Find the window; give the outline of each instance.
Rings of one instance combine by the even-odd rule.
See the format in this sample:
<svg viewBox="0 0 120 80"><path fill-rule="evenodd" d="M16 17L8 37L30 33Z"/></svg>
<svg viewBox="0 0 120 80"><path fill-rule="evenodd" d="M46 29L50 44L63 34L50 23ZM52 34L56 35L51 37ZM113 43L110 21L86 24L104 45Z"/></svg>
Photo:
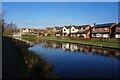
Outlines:
<svg viewBox="0 0 120 80"><path fill-rule="evenodd" d="M93 28L93 30L96 30L96 28Z"/></svg>
<svg viewBox="0 0 120 80"><path fill-rule="evenodd" d="M71 30L74 31L74 29Z"/></svg>
<svg viewBox="0 0 120 80"><path fill-rule="evenodd" d="M102 28L99 28L99 30L102 30Z"/></svg>
<svg viewBox="0 0 120 80"><path fill-rule="evenodd" d="M118 30L120 30L120 26L119 25Z"/></svg>
<svg viewBox="0 0 120 80"><path fill-rule="evenodd" d="M66 31L66 29L63 30Z"/></svg>
<svg viewBox="0 0 120 80"><path fill-rule="evenodd" d="M97 34L92 34L93 37L97 36L95 35Z"/></svg>
<svg viewBox="0 0 120 80"><path fill-rule="evenodd" d="M109 30L109 28L105 28L105 30Z"/></svg>
<svg viewBox="0 0 120 80"><path fill-rule="evenodd" d="M101 37L101 34L96 34L96 37Z"/></svg>

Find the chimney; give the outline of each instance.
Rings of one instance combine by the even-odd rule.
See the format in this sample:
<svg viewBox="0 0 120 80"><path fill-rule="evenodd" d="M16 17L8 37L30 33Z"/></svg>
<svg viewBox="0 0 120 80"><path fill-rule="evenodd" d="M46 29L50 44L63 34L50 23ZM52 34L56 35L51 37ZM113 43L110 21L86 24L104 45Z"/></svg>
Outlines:
<svg viewBox="0 0 120 80"><path fill-rule="evenodd" d="M94 27L96 27L96 23L94 23Z"/></svg>

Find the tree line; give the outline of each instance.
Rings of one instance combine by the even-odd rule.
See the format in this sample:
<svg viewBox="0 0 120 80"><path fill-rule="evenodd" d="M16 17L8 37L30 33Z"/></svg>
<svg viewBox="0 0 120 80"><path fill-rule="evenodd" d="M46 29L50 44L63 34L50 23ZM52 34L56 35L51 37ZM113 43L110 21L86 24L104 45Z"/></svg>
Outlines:
<svg viewBox="0 0 120 80"><path fill-rule="evenodd" d="M4 19L3 18L1 13L0 16L0 25L2 29L1 28L2 32L1 30L3 36L8 36L12 37L13 33L17 33L19 30L17 27L17 25L12 23L13 22L9 23L5 23Z"/></svg>

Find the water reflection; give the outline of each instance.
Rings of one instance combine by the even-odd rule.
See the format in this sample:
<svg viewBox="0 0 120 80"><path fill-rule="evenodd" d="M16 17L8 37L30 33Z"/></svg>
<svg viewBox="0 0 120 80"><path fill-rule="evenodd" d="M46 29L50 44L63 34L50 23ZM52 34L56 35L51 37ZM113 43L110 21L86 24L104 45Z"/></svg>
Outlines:
<svg viewBox="0 0 120 80"><path fill-rule="evenodd" d="M65 43L58 42L46 41L42 41L41 43L36 45L29 48L29 50L34 52L40 56L46 61L51 63L53 65L54 73L61 77L71 77L75 78L78 77L82 78L91 77L106 77L104 78L117 77L118 75L118 64L120 56L120 50L116 50L112 49L97 47L93 46L89 46L77 44Z"/></svg>
<svg viewBox="0 0 120 80"><path fill-rule="evenodd" d="M44 47L49 48L55 48L55 49L59 48L65 51L77 52L81 52L85 54L89 54L92 53L94 56L96 54L105 56L112 57L120 58L120 50L116 50L112 49L104 48L92 46L81 45L68 43L64 43L54 42L42 41L44 42L40 42L45 44Z"/></svg>

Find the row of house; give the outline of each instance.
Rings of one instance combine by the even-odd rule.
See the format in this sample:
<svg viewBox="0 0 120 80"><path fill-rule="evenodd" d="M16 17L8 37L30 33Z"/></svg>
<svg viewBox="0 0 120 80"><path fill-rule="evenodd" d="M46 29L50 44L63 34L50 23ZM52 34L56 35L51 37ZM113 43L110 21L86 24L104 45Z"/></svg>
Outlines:
<svg viewBox="0 0 120 80"><path fill-rule="evenodd" d="M51 36L53 33L53 28L49 27L45 28L47 29L35 29L25 28L21 28L19 29L20 35L33 34L37 36L44 36L42 35L47 36Z"/></svg>
<svg viewBox="0 0 120 80"><path fill-rule="evenodd" d="M120 23L116 24L117 23L112 23L100 24L96 24L95 22L93 27L92 27L89 25L85 25L77 26L73 25L60 27L54 27L53 31L57 34L55 34L57 37L62 36L77 37L84 38L91 38L95 37L108 38L120 38Z"/></svg>
<svg viewBox="0 0 120 80"><path fill-rule="evenodd" d="M39 36L40 36L44 33L48 33L44 30L42 29L34 29L24 28L20 28L19 33L20 31L20 35L33 34Z"/></svg>
<svg viewBox="0 0 120 80"><path fill-rule="evenodd" d="M64 26L60 27L56 26L54 28L48 27L45 29L35 29L21 28L20 31L20 35L31 34L31 33L36 35L38 36L42 36L44 33L44 36L52 36L61 37L59 36L64 37L74 37L83 38L87 38L87 39L96 37L107 38L120 38L120 23L116 24L117 23L110 23L102 24L98 24L94 23L94 26L91 27L90 25L85 25L75 26L77 25Z"/></svg>

